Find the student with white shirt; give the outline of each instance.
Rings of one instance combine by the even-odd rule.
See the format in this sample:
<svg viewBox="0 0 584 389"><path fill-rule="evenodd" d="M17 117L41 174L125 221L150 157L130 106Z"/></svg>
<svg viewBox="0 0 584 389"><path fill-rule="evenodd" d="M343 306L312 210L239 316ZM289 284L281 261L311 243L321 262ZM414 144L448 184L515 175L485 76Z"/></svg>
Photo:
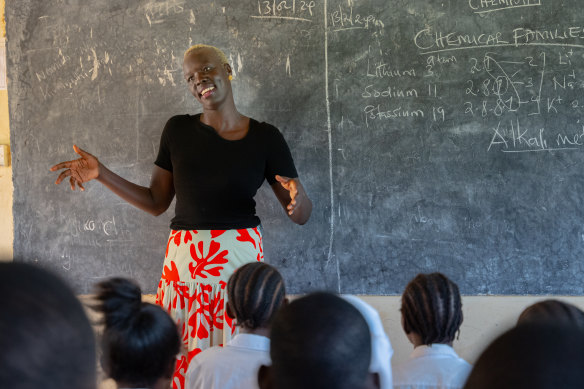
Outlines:
<svg viewBox="0 0 584 389"><path fill-rule="evenodd" d="M262 365L258 373L259 385L261 389L379 389L379 375L369 371L371 359L371 333L368 325L362 314L351 303L336 295L324 292L318 292L296 299L282 308L275 317L270 334L271 345L270 350L271 366Z"/></svg>
<svg viewBox="0 0 584 389"><path fill-rule="evenodd" d="M186 389L229 389L236 388L247 389L258 388L258 370L261 365L270 364L269 350L270 346L269 333L272 320L276 313L286 302L286 296L283 278L275 268L263 262L253 262L238 268L230 278L227 284L227 316L235 320L240 333L223 347L215 346L198 353L191 361L186 376Z"/></svg>
<svg viewBox="0 0 584 389"><path fill-rule="evenodd" d="M469 363L459 357L451 346L458 332L463 319L461 297L457 285L441 273L419 274L407 285L403 294L401 311L403 328L409 340L414 346L414 350L410 356L409 360L395 367L393 378L395 389L458 389L463 387L472 367Z"/></svg>

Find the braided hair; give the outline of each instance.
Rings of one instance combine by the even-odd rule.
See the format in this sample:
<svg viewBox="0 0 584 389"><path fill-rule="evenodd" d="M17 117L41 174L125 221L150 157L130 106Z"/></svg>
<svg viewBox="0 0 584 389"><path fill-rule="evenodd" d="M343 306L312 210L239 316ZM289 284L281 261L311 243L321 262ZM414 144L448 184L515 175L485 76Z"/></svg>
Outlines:
<svg viewBox="0 0 584 389"><path fill-rule="evenodd" d="M455 338L463 320L461 297L457 285L441 273L432 273L430 274L418 274L406 287L402 296L401 310L403 318L403 326L406 334L415 333L421 337L422 344L427 345L438 343L451 343Z"/></svg>
<svg viewBox="0 0 584 389"><path fill-rule="evenodd" d="M262 262L253 262L238 268L230 278L227 285L227 293L230 306L239 326L244 327L251 330L259 328L265 328L269 326L275 314L283 304L286 293L283 279L279 272L272 266Z"/></svg>
<svg viewBox="0 0 584 389"><path fill-rule="evenodd" d="M180 348L180 341L177 326L168 314L160 306L141 302L141 289L135 282L121 278L114 278L97 284L96 298L99 302L93 309L104 314L105 327L102 337L103 358L102 362L105 372L116 381L134 385L150 387L161 378L167 377L171 366L174 366L175 357Z"/></svg>

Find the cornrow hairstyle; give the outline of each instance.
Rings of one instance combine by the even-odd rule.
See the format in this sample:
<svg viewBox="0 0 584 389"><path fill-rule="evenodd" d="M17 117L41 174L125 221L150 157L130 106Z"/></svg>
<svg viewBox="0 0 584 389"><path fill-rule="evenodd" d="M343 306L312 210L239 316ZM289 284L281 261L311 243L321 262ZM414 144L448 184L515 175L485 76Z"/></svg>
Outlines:
<svg viewBox="0 0 584 389"><path fill-rule="evenodd" d="M167 313L161 307L151 304L141 302L141 291L139 286L132 281L121 278L114 278L97 284L96 298L99 302L93 309L104 314L103 320L105 325L102 341L103 355L102 362L104 370L110 377L117 381L135 386L151 387L158 379L166 376L180 348L180 341L177 326Z"/></svg>
<svg viewBox="0 0 584 389"><path fill-rule="evenodd" d="M95 342L93 330L81 304L67 284L57 276L39 267L24 263L9 262L0 264L0 387L14 389L60 389L65 388L96 389L96 365Z"/></svg>
<svg viewBox="0 0 584 389"><path fill-rule="evenodd" d="M274 267L262 262L252 262L238 268L230 278L227 285L228 300L235 315L238 325L249 329L268 328L273 318L283 303L286 295L284 282L281 275Z"/></svg>
<svg viewBox="0 0 584 389"><path fill-rule="evenodd" d="M294 300L279 311L272 325L270 336L270 351L273 386L282 389L319 389L323 388L346 389L358 389L366 386L372 351L371 334L366 321L358 310L348 302L336 295L324 292L317 292Z"/></svg>
<svg viewBox="0 0 584 389"><path fill-rule="evenodd" d="M229 64L229 62L226 56L223 51L216 47L210 45L202 44L197 44L190 47L190 48L185 51L183 59L184 58L185 58L193 52L200 49L209 49L213 50L220 60L222 65L223 64Z"/></svg>
<svg viewBox="0 0 584 389"><path fill-rule="evenodd" d="M403 324L404 330L407 334L414 333L420 335L422 343L426 345L437 343L451 343L455 338L463 320L461 297L457 285L441 273L433 273L429 274L418 274L406 287L402 296L401 312L403 316Z"/></svg>
<svg viewBox="0 0 584 389"><path fill-rule="evenodd" d="M520 325L530 323L561 323L574 326L584 330L584 312L575 306L574 305L553 299L549 299L534 304L526 308L520 315L518 319L517 325Z"/></svg>

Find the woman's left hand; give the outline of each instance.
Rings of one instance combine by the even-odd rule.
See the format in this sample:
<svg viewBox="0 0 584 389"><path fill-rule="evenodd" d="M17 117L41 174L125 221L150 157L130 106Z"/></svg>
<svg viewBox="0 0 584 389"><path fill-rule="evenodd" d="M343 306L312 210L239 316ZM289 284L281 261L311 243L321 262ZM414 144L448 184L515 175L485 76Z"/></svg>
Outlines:
<svg viewBox="0 0 584 389"><path fill-rule="evenodd" d="M292 221L298 224L305 224L309 219L312 209L312 203L305 191L299 179L277 175L275 176L276 182L271 186L278 199Z"/></svg>
<svg viewBox="0 0 584 389"><path fill-rule="evenodd" d="M280 183L282 187L288 191L290 199L290 201L286 208L288 215L293 215L294 211L297 206L297 201L296 199L298 195L298 179L292 178L276 175L275 178Z"/></svg>

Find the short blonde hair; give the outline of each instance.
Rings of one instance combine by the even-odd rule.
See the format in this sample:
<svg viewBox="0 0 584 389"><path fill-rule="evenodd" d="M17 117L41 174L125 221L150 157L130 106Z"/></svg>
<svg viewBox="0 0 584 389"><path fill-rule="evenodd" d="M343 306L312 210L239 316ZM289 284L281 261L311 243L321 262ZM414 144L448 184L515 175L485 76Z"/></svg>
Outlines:
<svg viewBox="0 0 584 389"><path fill-rule="evenodd" d="M190 54L195 51L201 49L209 49L213 50L220 60L222 64L229 64L229 62L226 56L223 51L216 47L210 45L202 44L197 44L190 47L190 48L185 51L183 59L184 58L185 58Z"/></svg>

